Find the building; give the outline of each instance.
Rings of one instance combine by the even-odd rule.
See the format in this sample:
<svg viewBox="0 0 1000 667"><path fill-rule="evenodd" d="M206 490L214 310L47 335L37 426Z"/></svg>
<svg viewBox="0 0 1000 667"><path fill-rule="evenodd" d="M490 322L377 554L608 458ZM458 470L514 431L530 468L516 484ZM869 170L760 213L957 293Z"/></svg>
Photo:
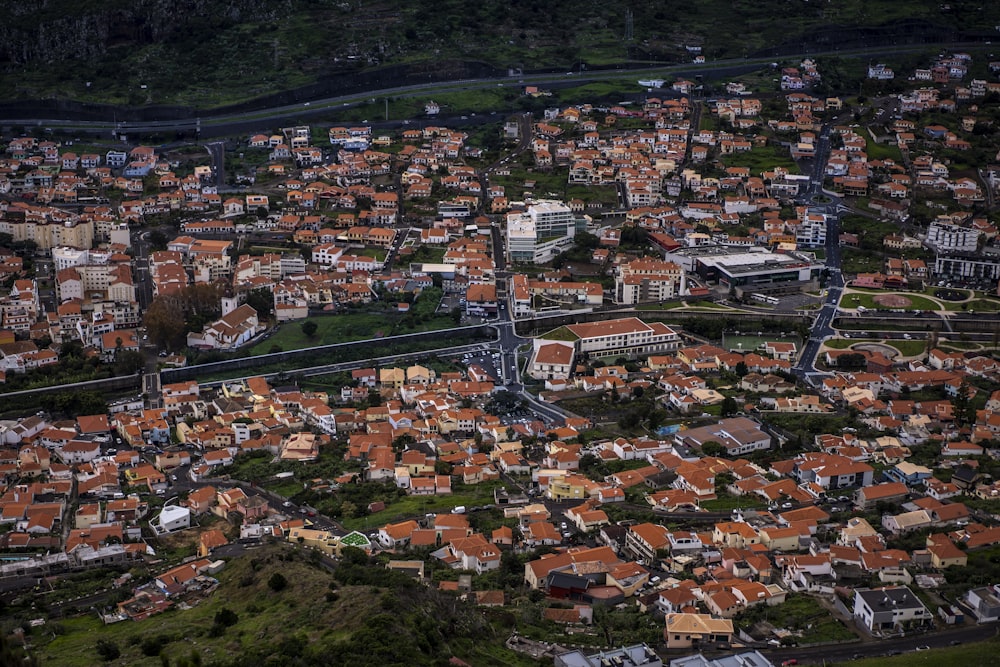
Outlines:
<svg viewBox="0 0 1000 667"><path fill-rule="evenodd" d="M664 636L668 649L713 648L720 644L728 646L732 639L734 628L732 620L728 619L717 619L707 614L693 613L672 613L666 615L665 621Z"/></svg>
<svg viewBox="0 0 1000 667"><path fill-rule="evenodd" d="M994 585L972 589L967 592L965 600L975 615L979 623L993 622L1000 620L1000 586Z"/></svg>
<svg viewBox="0 0 1000 667"><path fill-rule="evenodd" d="M671 299L686 292L685 273L679 264L650 258L639 258L618 267L615 283L615 301L620 304L629 305L646 302L656 302Z"/></svg>
<svg viewBox="0 0 1000 667"><path fill-rule="evenodd" d="M634 317L598 322L574 324L559 328L540 337L546 340L558 340L572 342L578 357L589 358L618 357L645 358L652 354L660 354L677 351L680 344L680 338L677 332L660 322L646 323L639 319Z"/></svg>
<svg viewBox="0 0 1000 667"><path fill-rule="evenodd" d="M588 655L579 650L571 651L554 657L554 667L606 667L610 666L619 667L663 667L663 663L654 650L644 644L639 644L631 646L607 650Z"/></svg>
<svg viewBox="0 0 1000 667"><path fill-rule="evenodd" d="M571 246L577 230L577 220L569 206L561 202L540 200L529 205L526 211L509 213L507 219L507 247L508 257L511 262L533 263L538 264L547 262Z"/></svg>
<svg viewBox="0 0 1000 667"><path fill-rule="evenodd" d="M994 281L1000 279L1000 250L993 247L987 246L979 251L965 252L940 252L935 256L934 272L937 276L948 279L973 280L990 280Z"/></svg>
<svg viewBox="0 0 1000 667"><path fill-rule="evenodd" d="M929 225L924 244L939 252L954 252L963 253L976 251L981 233L978 229L956 225L939 221L934 221Z"/></svg>
<svg viewBox="0 0 1000 667"><path fill-rule="evenodd" d="M191 512L189 508L175 505L171 505L163 508L161 512L155 520L154 528L159 532L166 533L184 529L190 527L190 518Z"/></svg>
<svg viewBox="0 0 1000 667"><path fill-rule="evenodd" d="M877 589L860 588L855 590L854 608L853 615L856 623L872 634L882 634L899 632L909 627L923 625L932 622L932 614L908 587L900 587L885 587Z"/></svg>
<svg viewBox="0 0 1000 667"><path fill-rule="evenodd" d="M762 247L738 247L715 245L703 245L682 248L666 253L665 259L677 263L690 273L694 273L707 282L712 282L734 290L739 298L752 293L794 293L807 289L817 289L816 282L824 266L807 253L790 252L776 253Z"/></svg>
<svg viewBox="0 0 1000 667"><path fill-rule="evenodd" d="M566 341L546 340L537 337L533 341L533 348L529 374L533 379L544 380L565 380L570 377L575 353L574 343Z"/></svg>
<svg viewBox="0 0 1000 667"><path fill-rule="evenodd" d="M751 452L769 449L771 445L771 436L762 430L759 424L746 417L721 419L718 423L678 432L674 437L677 446L700 449L706 442L717 442L725 447L729 456L742 456Z"/></svg>

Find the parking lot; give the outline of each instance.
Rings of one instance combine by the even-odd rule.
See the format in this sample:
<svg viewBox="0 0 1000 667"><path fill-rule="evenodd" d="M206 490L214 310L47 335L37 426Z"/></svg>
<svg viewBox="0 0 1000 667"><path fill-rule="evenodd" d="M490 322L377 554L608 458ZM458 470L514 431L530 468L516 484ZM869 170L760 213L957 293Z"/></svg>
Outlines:
<svg viewBox="0 0 1000 667"><path fill-rule="evenodd" d="M461 363L467 367L475 365L481 368L498 382L502 382L502 378L499 368L501 360L501 356L499 352L492 352L487 350L481 352L465 354L461 356Z"/></svg>

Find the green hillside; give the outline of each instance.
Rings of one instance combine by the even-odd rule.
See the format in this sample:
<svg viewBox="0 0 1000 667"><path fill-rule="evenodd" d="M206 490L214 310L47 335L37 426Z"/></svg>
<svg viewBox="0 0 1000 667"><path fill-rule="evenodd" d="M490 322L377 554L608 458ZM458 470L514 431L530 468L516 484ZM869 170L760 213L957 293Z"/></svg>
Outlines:
<svg viewBox="0 0 1000 667"><path fill-rule="evenodd" d="M391 665L444 665L454 655L474 665L529 665L536 664L502 647L509 630L489 624L482 613L471 605L371 563L359 549L344 557L333 574L312 553L287 545L272 545L231 560L219 575L220 587L207 599L191 609L173 609L139 622L126 621L104 626L93 613L67 618L33 630L28 638L41 665L65 667L105 664L138 666L201 665L220 667L322 665L382 666ZM119 652L118 657L102 662L98 643L107 650L110 645Z"/></svg>
<svg viewBox="0 0 1000 667"><path fill-rule="evenodd" d="M658 3L557 0L410 1L262 0L177 0L168 4L152 0L53 0L43 3L8 3L0 31L0 99L70 99L129 104L180 104L211 107L305 86L324 79L403 65L406 74L388 70L386 83L411 83L453 69L456 77L469 73L455 62L479 62L506 72L508 68L574 70L625 63L671 63L691 60L687 47L700 46L708 59L784 53L944 41L972 37L987 41L1000 23L1000 5L962 0L943 5L935 0L845 0L834 3L811 3L806 0L706 0L696 3Z"/></svg>

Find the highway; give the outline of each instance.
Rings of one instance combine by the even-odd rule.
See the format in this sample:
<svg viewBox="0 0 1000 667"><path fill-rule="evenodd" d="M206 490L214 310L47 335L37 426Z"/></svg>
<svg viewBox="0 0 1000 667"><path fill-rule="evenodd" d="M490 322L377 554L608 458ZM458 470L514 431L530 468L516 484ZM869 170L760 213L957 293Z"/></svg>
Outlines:
<svg viewBox="0 0 1000 667"><path fill-rule="evenodd" d="M603 81L651 79L675 76L691 78L708 76L723 79L769 66L774 57L751 59L739 58L707 62L703 64L683 63L632 69L598 70L588 69L584 72L532 74L502 77L432 82L355 92L351 94L306 100L292 104L235 113L220 113L210 109L192 110L189 118L136 121L117 120L113 117L102 121L76 120L54 112L51 118L3 118L3 124L52 129L71 129L92 133L139 134L193 132L201 139L230 136L256 128L273 126L277 122L305 122L382 98L423 97L437 93L457 92L502 87L520 88L526 85L554 86L579 85ZM921 52L936 48L965 50L983 48L982 43L962 44L941 43L911 46L881 45L877 47L852 50L810 51L806 53L781 55L782 60L804 57L861 55L868 58L876 58L882 55ZM128 117L130 110L122 108L116 118Z"/></svg>

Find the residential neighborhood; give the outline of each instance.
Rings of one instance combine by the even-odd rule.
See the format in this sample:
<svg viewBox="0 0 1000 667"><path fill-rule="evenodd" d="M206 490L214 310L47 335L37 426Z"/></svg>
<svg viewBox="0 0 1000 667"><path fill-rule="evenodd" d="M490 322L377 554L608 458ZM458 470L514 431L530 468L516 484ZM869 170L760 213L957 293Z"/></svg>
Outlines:
<svg viewBox="0 0 1000 667"><path fill-rule="evenodd" d="M518 93L545 109L495 117L491 137L428 96L420 122L267 127L227 139L227 183L211 151L197 145L101 145L24 133L4 137L0 168L0 386L11 402L0 420L0 578L20 603L46 585L50 621L68 616L68 582L94 577L92 612L102 626L148 622L215 606L233 579L258 585L244 563L301 559L332 576L327 603L374 576L458 602L503 628L502 646L517 656L556 665L771 665L816 662L825 646L841 661L971 641L978 627L1000 619L1000 241L997 236L999 69L978 54L942 54L910 74L875 61L856 73L872 96L827 96L822 58L775 64L766 82L663 80L619 104L561 102L528 84ZM276 595L288 585L272 578L265 585Z"/></svg>

